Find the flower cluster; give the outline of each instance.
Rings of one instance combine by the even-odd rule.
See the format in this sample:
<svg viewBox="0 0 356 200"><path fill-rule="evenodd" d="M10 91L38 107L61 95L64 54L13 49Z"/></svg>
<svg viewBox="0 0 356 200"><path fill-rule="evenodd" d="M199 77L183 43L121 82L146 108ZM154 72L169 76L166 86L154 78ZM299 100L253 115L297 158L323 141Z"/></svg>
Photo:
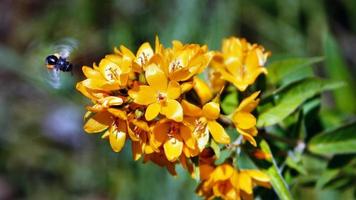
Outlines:
<svg viewBox="0 0 356 200"><path fill-rule="evenodd" d="M253 169L235 169L231 163L227 162L218 166L214 165L215 157L211 149L205 149L203 153L199 157L200 176L201 182L197 189L197 193L207 199L212 199L215 197L219 197L225 199L231 200L242 199L253 199L253 187L257 185L270 188L269 177L260 171Z"/></svg>
<svg viewBox="0 0 356 200"><path fill-rule="evenodd" d="M204 162L192 163L193 158L200 158L209 147L211 141L222 146L229 145L232 141L221 122L220 97L226 84L230 83L243 93L248 86L254 83L258 75L267 72L263 66L268 55L261 46L250 44L243 39L233 38L225 39L221 52L209 51L207 45L191 44L183 44L178 41L172 41L172 48L165 48L156 37L154 50L148 42L141 45L136 53L123 46L115 49L113 54L107 55L97 65L93 63L93 67L83 66L82 70L86 79L78 83L76 87L81 93L92 101L92 105L87 107L84 129L87 133L102 133L102 138L108 139L113 151L120 152L128 139L130 140L134 161L142 157L145 162L150 161L168 169L171 174L175 175L175 165L180 164L184 167L194 176L194 165L198 165L202 170L200 174L202 182L197 193L206 197L218 196L228 199L236 199L242 190L250 195L252 184L258 183L254 180L268 184L268 178L261 172L254 170L237 170L227 163L216 167L213 162L206 166L211 172L204 173ZM255 116L251 112L257 107L259 92L254 92L242 101L230 117L231 124L244 139L256 146L255 137L257 133ZM199 75L209 71L207 82ZM247 180L250 182L241 183Z"/></svg>

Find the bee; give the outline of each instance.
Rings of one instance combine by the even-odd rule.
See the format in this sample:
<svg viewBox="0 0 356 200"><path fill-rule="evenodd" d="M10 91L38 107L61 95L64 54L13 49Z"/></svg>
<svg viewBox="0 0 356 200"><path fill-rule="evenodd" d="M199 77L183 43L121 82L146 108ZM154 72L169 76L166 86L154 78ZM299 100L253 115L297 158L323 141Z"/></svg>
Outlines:
<svg viewBox="0 0 356 200"><path fill-rule="evenodd" d="M62 86L61 80L62 72L71 72L72 75L73 66L74 66L69 60L70 55L77 45L76 41L72 39L67 39L62 41L62 43L55 45L53 49L53 53L49 55L45 58L45 63L48 73L48 81L50 85L54 88L58 89Z"/></svg>
<svg viewBox="0 0 356 200"><path fill-rule="evenodd" d="M59 70L65 72L71 72L73 68L73 64L68 61L67 58L63 57L58 54L54 54L46 57L46 63L47 69L52 70Z"/></svg>

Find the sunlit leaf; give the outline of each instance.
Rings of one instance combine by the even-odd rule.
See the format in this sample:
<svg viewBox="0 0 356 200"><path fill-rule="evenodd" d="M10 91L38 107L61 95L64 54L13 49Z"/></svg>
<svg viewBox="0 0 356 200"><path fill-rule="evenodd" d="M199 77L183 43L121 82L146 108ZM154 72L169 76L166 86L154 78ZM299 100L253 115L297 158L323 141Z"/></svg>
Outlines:
<svg viewBox="0 0 356 200"><path fill-rule="evenodd" d="M327 90L335 89L343 86L343 82L333 82L325 80L314 78L305 78L305 79L292 83L280 91L275 95L278 99L275 106L268 109L261 113L258 120L257 125L260 127L273 125L280 122L297 109L303 102L317 94Z"/></svg>
<svg viewBox="0 0 356 200"><path fill-rule="evenodd" d="M343 126L337 128L329 131L327 131L321 134L317 135L311 139L308 145L309 150L314 153L321 154L339 154L356 153L356 122Z"/></svg>
<svg viewBox="0 0 356 200"><path fill-rule="evenodd" d="M258 166L263 169L264 172L268 174L271 180L271 183L275 191L280 199L285 200L289 200L293 199L290 193L288 186L280 172L276 163L273 157L267 160L270 164L268 166L264 165L265 166ZM268 144L265 140L260 141L260 146L263 152L273 155Z"/></svg>
<svg viewBox="0 0 356 200"><path fill-rule="evenodd" d="M323 58L321 57L313 57L309 58L293 58L285 59L273 62L267 66L268 72L268 80L273 84L280 82L282 79L304 67L307 67L312 65L323 60Z"/></svg>

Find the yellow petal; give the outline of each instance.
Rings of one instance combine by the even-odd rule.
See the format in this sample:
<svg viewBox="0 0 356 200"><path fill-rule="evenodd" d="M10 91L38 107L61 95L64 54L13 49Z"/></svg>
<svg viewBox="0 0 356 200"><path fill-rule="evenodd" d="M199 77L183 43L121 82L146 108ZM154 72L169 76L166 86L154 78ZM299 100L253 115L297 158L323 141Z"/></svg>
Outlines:
<svg viewBox="0 0 356 200"><path fill-rule="evenodd" d="M234 168L229 164L223 164L219 166L218 166L211 175L211 177L214 182L226 180L233 176L234 170Z"/></svg>
<svg viewBox="0 0 356 200"><path fill-rule="evenodd" d="M120 45L120 50L122 55L125 56L129 57L130 59L134 59L135 57L136 56L132 53L133 52L129 50L129 49L122 45Z"/></svg>
<svg viewBox="0 0 356 200"><path fill-rule="evenodd" d="M161 123L161 121L158 121L160 122L156 123L153 129L152 134L150 140L150 145L156 148L160 147L168 138L167 134L169 133L170 127L169 123Z"/></svg>
<svg viewBox="0 0 356 200"><path fill-rule="evenodd" d="M171 119L175 121L179 122L183 121L183 111L182 107L179 102L175 100L167 99L167 101L165 105L162 105L161 110L161 114L165 115L168 119Z"/></svg>
<svg viewBox="0 0 356 200"><path fill-rule="evenodd" d="M236 77L235 77L232 75L228 73L224 70L219 70L217 71L221 73L221 78L231 83L242 92L245 91L248 86L248 84L242 80L240 80Z"/></svg>
<svg viewBox="0 0 356 200"><path fill-rule="evenodd" d="M150 130L149 126L148 126L147 122L146 122L142 120L141 120L133 119L135 120L131 120L132 124L133 124L139 128L147 132L151 131Z"/></svg>
<svg viewBox="0 0 356 200"><path fill-rule="evenodd" d="M163 144L165 154L168 160L172 162L177 160L181 154L183 149L183 142L173 137L172 137Z"/></svg>
<svg viewBox="0 0 356 200"><path fill-rule="evenodd" d="M104 57L117 65L117 67L121 70L117 71L121 73L119 74L125 74L130 72L131 70L131 62L129 62L126 60L125 60L120 56L116 54L109 54Z"/></svg>
<svg viewBox="0 0 356 200"><path fill-rule="evenodd" d="M165 74L157 65L153 64L151 64L146 68L145 75L147 83L153 88L157 91L166 91L168 82L167 78Z"/></svg>
<svg viewBox="0 0 356 200"><path fill-rule="evenodd" d="M114 108L108 108L107 110L116 117L121 118L119 119L125 120L127 119L126 112L122 110Z"/></svg>
<svg viewBox="0 0 356 200"><path fill-rule="evenodd" d="M82 69L83 72L86 77L90 79L103 79L103 78L100 72L93 69L93 68L85 66L83 66Z"/></svg>
<svg viewBox="0 0 356 200"><path fill-rule="evenodd" d="M143 85L145 86L139 86L139 89L135 95L130 95L130 93L128 94L134 98L135 103L142 105L148 105L153 103L157 101L156 92L152 87Z"/></svg>
<svg viewBox="0 0 356 200"><path fill-rule="evenodd" d="M78 82L76 85L76 89L80 92L86 97L93 100L96 100L97 98L96 96L92 94L91 90L83 85L83 82Z"/></svg>
<svg viewBox="0 0 356 200"><path fill-rule="evenodd" d="M102 98L97 101L101 104L102 104L102 106L106 108L112 106L118 106L122 104L123 102L122 98L114 96L108 96L103 98Z"/></svg>
<svg viewBox="0 0 356 200"><path fill-rule="evenodd" d="M108 82L104 80L100 79L87 79L83 81L82 80L82 84L86 87L91 89L102 90L106 90L108 91L113 90L117 90L121 88L119 81Z"/></svg>
<svg viewBox="0 0 356 200"><path fill-rule="evenodd" d="M203 150L206 146L209 141L210 136L207 128L203 129L203 132L199 134L199 137L197 139L197 144L200 151L204 151Z"/></svg>
<svg viewBox="0 0 356 200"><path fill-rule="evenodd" d="M150 104L147 108L145 112L145 117L147 121L150 121L157 117L161 110L161 106L160 103L156 102L157 103Z"/></svg>
<svg viewBox="0 0 356 200"><path fill-rule="evenodd" d="M233 116L233 120L236 126L237 125L239 128L244 129L249 129L255 126L256 124L256 119L251 113L243 112L238 112Z"/></svg>
<svg viewBox="0 0 356 200"><path fill-rule="evenodd" d="M103 131L109 127L112 123L113 121L110 114L106 112L100 112L95 114L91 117L91 118L87 120L83 128L88 133L98 133Z"/></svg>
<svg viewBox="0 0 356 200"><path fill-rule="evenodd" d="M156 151L155 150L153 147L146 143L144 146L144 153L146 154L150 154Z"/></svg>
<svg viewBox="0 0 356 200"><path fill-rule="evenodd" d="M156 35L155 40L155 53L158 54L162 53L163 49L163 46L160 42L158 35Z"/></svg>
<svg viewBox="0 0 356 200"><path fill-rule="evenodd" d="M248 194L252 194L252 181L250 176L245 172L241 171L239 174L239 185L240 189L247 193Z"/></svg>
<svg viewBox="0 0 356 200"><path fill-rule="evenodd" d="M129 135L131 140L134 141L140 141L140 137L139 134L136 133L132 131L132 130L129 123L127 123L127 131Z"/></svg>
<svg viewBox="0 0 356 200"><path fill-rule="evenodd" d="M218 103L212 102L210 102L206 104L203 107L203 116L210 120L214 120L218 118L219 118L220 114L220 108Z"/></svg>
<svg viewBox="0 0 356 200"><path fill-rule="evenodd" d="M184 93L190 91L193 87L193 83L191 82L185 82L181 84L181 93Z"/></svg>
<svg viewBox="0 0 356 200"><path fill-rule="evenodd" d="M253 94L246 98L242 100L238 107L237 111L239 111L250 112L256 108L259 102L259 99L256 99L260 92L261 91L257 91L253 93Z"/></svg>
<svg viewBox="0 0 356 200"><path fill-rule="evenodd" d="M228 144L230 143L230 139L229 135L225 132L224 128L218 123L215 121L208 121L208 127L209 131L216 142L223 144Z"/></svg>
<svg viewBox="0 0 356 200"><path fill-rule="evenodd" d="M259 170L243 170L246 172L255 180L257 180L263 182L269 182L270 180L269 176L261 171Z"/></svg>
<svg viewBox="0 0 356 200"><path fill-rule="evenodd" d="M181 102L181 105L183 109L184 115L192 117L198 117L202 116L202 110L197 106L183 99Z"/></svg>
<svg viewBox="0 0 356 200"><path fill-rule="evenodd" d="M150 59L154 54L153 50L148 42L146 42L142 44L138 50L137 53L136 58L137 56L136 62L142 66L146 64L147 64Z"/></svg>
<svg viewBox="0 0 356 200"><path fill-rule="evenodd" d="M180 126L180 135L183 139L186 146L187 145L189 148L193 149L195 148L196 142L192 133L191 129L186 126L182 124Z"/></svg>
<svg viewBox="0 0 356 200"><path fill-rule="evenodd" d="M252 135L245 130L241 129L237 127L236 128L239 134L240 133L242 136L243 134L243 138L251 143L252 145L256 147L257 145L257 144L255 140Z"/></svg>
<svg viewBox="0 0 356 200"><path fill-rule="evenodd" d="M111 146L114 152L120 152L123 147L125 143L126 137L126 133L124 131L120 130L114 126L112 126L110 133L109 139L110 143Z"/></svg>
<svg viewBox="0 0 356 200"><path fill-rule="evenodd" d="M209 86L202 80L197 77L194 77L194 89L199 97L201 101L202 104L204 104L210 100L213 96L212 92Z"/></svg>
<svg viewBox="0 0 356 200"><path fill-rule="evenodd" d="M177 99L181 94L181 88L178 82L174 81L170 81L167 89L167 94L168 98L173 99Z"/></svg>

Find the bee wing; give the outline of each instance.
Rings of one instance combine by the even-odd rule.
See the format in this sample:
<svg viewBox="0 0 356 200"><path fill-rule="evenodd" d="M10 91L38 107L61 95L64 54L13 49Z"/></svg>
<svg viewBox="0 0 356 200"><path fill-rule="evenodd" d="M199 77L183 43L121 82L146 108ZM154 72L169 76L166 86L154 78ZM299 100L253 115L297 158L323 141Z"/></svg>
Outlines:
<svg viewBox="0 0 356 200"><path fill-rule="evenodd" d="M78 41L72 38L67 38L58 42L54 47L54 52L58 53L60 57L64 58L68 58L72 52L76 49L78 45Z"/></svg>
<svg viewBox="0 0 356 200"><path fill-rule="evenodd" d="M61 74L59 70L55 69L48 69L48 76L47 80L48 82L53 88L58 89L61 87Z"/></svg>

